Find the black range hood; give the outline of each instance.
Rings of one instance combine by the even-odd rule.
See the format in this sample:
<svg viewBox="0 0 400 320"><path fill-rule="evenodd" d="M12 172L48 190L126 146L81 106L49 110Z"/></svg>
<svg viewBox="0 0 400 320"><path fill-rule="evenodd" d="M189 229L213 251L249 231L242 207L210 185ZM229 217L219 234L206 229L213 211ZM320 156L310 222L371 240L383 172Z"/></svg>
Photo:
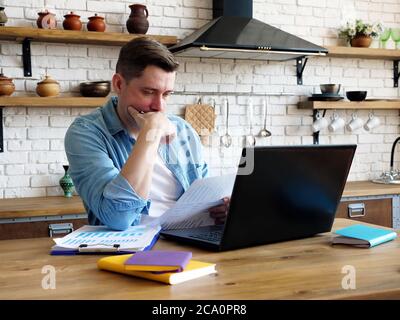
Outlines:
<svg viewBox="0 0 400 320"><path fill-rule="evenodd" d="M213 0L213 20L181 41L176 45L169 48L176 56L187 57L221 58L232 59L261 60L269 60L284 61L312 55L323 56L327 54L328 50L258 20L252 18L253 5L252 0Z"/></svg>

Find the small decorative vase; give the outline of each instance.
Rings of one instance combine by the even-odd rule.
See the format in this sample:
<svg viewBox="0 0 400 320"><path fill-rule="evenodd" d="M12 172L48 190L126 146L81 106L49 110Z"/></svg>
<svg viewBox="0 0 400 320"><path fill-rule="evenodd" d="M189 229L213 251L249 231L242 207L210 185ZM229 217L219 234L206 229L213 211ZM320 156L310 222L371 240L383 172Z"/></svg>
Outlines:
<svg viewBox="0 0 400 320"><path fill-rule="evenodd" d="M4 9L5 9L4 7L0 7L0 26L4 26L7 21L8 21L8 17L7 16L5 13Z"/></svg>
<svg viewBox="0 0 400 320"><path fill-rule="evenodd" d="M65 20L63 22L63 28L66 30L75 30L80 31L82 28L82 23L80 20L80 16L73 13L74 12L69 12L71 13L69 14L64 15Z"/></svg>
<svg viewBox="0 0 400 320"><path fill-rule="evenodd" d="M9 96L14 92L15 88L15 86L11 78L4 76L3 71L1 68L0 77L0 96Z"/></svg>
<svg viewBox="0 0 400 320"><path fill-rule="evenodd" d="M371 45L372 39L370 36L358 35L351 39L350 43L352 47L368 47Z"/></svg>
<svg viewBox="0 0 400 320"><path fill-rule="evenodd" d="M129 33L138 34L146 34L146 31L147 33L149 27L149 23L147 19L148 17L148 11L145 5L139 4L134 4L129 6L131 10L130 16L126 22L126 26Z"/></svg>
<svg viewBox="0 0 400 320"><path fill-rule="evenodd" d="M74 189L74 185L72 179L69 175L68 172L69 166L67 165L63 165L63 166L65 173L63 177L59 180L59 183L64 192L64 196L67 197L72 197L72 196Z"/></svg>
<svg viewBox="0 0 400 320"><path fill-rule="evenodd" d="M56 21L55 15L47 10L46 10L42 12L38 12L38 16L36 23L39 29L56 29L57 22Z"/></svg>
<svg viewBox="0 0 400 320"><path fill-rule="evenodd" d="M58 95L60 91L60 86L58 82L50 77L51 76L46 75L44 80L43 80L37 84L36 89L36 93L41 97L51 97L58 96Z"/></svg>
<svg viewBox="0 0 400 320"><path fill-rule="evenodd" d="M87 24L87 30L90 31L100 32L104 32L106 28L106 25L104 21L104 17L99 16L96 14L93 16L88 18L89 20L89 22Z"/></svg>

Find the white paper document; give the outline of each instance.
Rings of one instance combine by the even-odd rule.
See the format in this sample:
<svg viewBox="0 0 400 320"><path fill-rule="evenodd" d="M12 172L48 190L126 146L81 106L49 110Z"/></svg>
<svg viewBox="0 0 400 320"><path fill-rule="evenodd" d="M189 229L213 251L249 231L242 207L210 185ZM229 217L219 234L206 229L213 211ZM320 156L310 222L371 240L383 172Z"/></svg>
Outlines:
<svg viewBox="0 0 400 320"><path fill-rule="evenodd" d="M213 225L214 221L209 214L208 209L223 203L222 198L231 196L236 175L234 174L230 174L228 175L218 176L199 179L193 182L185 193L181 196L173 207L168 210L159 218L159 222L163 230L174 229L192 228L202 226ZM152 218L148 217L147 222Z"/></svg>
<svg viewBox="0 0 400 320"><path fill-rule="evenodd" d="M133 226L124 231L115 231L110 229L105 226L92 226L86 225L69 234L62 238L52 239L56 242L56 246L52 249L78 249L82 244L92 248L104 249L111 248L115 245L119 245L119 250L139 251L143 249L149 245L160 230L159 226L154 227L141 225L137 226Z"/></svg>

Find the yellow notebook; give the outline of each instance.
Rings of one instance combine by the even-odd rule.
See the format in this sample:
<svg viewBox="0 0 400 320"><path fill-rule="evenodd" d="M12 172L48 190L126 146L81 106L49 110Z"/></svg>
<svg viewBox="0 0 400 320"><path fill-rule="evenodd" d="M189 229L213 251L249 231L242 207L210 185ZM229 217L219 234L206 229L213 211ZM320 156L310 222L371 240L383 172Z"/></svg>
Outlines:
<svg viewBox="0 0 400 320"><path fill-rule="evenodd" d="M105 257L98 260L97 265L99 269L104 270L125 274L148 279L161 282L168 284L176 284L217 272L215 268L215 264L197 261L195 260L190 260L185 269L181 272L155 273L147 271L136 271L126 270L124 264L126 260L132 256L132 254L128 254L124 255L121 255Z"/></svg>

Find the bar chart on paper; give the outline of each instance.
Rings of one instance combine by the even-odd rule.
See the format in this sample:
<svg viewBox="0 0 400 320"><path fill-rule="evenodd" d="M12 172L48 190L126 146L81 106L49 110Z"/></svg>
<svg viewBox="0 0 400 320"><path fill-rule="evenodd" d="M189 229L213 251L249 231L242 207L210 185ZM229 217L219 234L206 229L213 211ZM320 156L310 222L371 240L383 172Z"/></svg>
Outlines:
<svg viewBox="0 0 400 320"><path fill-rule="evenodd" d="M142 226L133 226L124 231L115 231L103 226L83 226L83 227L73 232L62 238L54 240L59 247L75 249L83 244L89 246L110 246L117 245L121 248L141 248L147 246L159 232L160 227Z"/></svg>
<svg viewBox="0 0 400 320"><path fill-rule="evenodd" d="M138 228L133 231L127 232L114 232L98 230L92 231L83 231L78 234L73 238L67 239L63 244L79 244L83 242L86 244L97 243L112 244L124 242L135 242L142 237L145 233L145 228Z"/></svg>

